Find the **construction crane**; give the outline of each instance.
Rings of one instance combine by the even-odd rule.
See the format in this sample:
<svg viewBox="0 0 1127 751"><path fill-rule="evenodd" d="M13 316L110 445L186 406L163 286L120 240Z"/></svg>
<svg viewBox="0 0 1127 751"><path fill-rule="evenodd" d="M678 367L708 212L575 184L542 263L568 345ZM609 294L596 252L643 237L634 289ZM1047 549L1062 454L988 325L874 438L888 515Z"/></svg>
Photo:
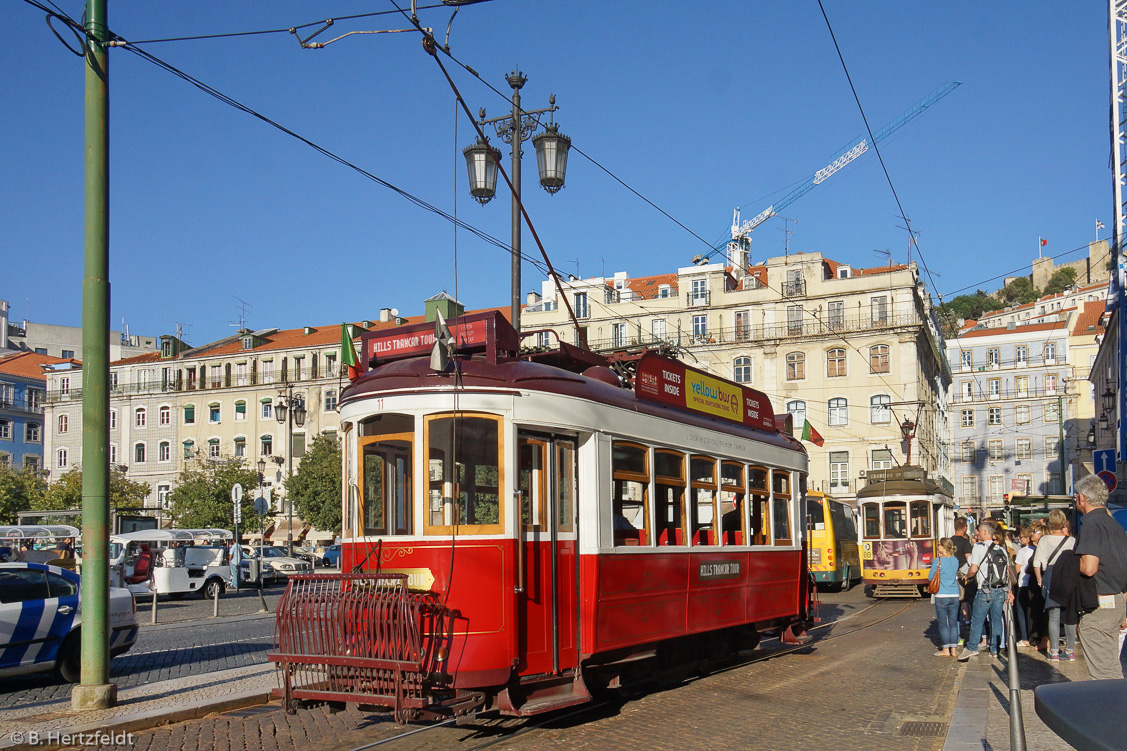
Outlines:
<svg viewBox="0 0 1127 751"><path fill-rule="evenodd" d="M864 137L836 154L827 166L821 169L776 203L768 207L755 217L741 224L739 207L734 210L729 251L734 246L747 250L751 232L757 227L780 212L784 208L798 199L868 151L870 147L869 137ZM872 143L880 142L904 126L960 86L962 82L949 82L935 90L873 134ZM713 253L723 249L722 245L714 249Z"/></svg>

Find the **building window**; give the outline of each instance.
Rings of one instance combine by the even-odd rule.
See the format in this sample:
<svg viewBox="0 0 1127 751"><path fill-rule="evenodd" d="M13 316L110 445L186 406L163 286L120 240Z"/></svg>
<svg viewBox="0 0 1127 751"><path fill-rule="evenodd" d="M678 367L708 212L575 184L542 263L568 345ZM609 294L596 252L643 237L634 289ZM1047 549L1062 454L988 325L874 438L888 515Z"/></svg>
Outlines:
<svg viewBox="0 0 1127 751"><path fill-rule="evenodd" d="M1053 373L1045 374L1045 390L1047 395L1051 395L1057 392L1058 379L1057 374Z"/></svg>
<svg viewBox="0 0 1127 751"><path fill-rule="evenodd" d="M38 456L31 454L25 454L24 459L24 468L31 472L38 472L40 464L40 460Z"/></svg>
<svg viewBox="0 0 1127 751"><path fill-rule="evenodd" d="M1046 424L1059 422L1059 415L1058 402L1054 400L1044 402L1044 421Z"/></svg>
<svg viewBox="0 0 1127 751"><path fill-rule="evenodd" d="M991 503L999 504L1003 502L1004 490L1004 477L999 475L993 475L989 477L989 499Z"/></svg>
<svg viewBox="0 0 1127 751"><path fill-rule="evenodd" d="M198 452L194 445L194 441L189 439L184 441L183 442L183 458L186 460L190 459Z"/></svg>
<svg viewBox="0 0 1127 751"><path fill-rule="evenodd" d="M1028 348L1024 345L1019 345L1015 347L1015 364L1020 367L1026 366L1028 363Z"/></svg>
<svg viewBox="0 0 1127 751"><path fill-rule="evenodd" d="M830 349L827 353L827 377L842 377L846 375L846 354L844 348Z"/></svg>
<svg viewBox="0 0 1127 751"><path fill-rule="evenodd" d="M870 348L869 358L870 360L870 372L875 374L880 373L890 373L890 357L888 345L876 345Z"/></svg>
<svg viewBox="0 0 1127 751"><path fill-rule="evenodd" d="M147 413L144 407L135 409L135 427L140 428L146 427L147 419Z"/></svg>
<svg viewBox="0 0 1127 751"><path fill-rule="evenodd" d="M665 319L654 319L651 324L652 328L651 329L653 338L656 342L660 342L664 340L666 336L666 323Z"/></svg>
<svg viewBox="0 0 1127 751"><path fill-rule="evenodd" d="M260 437L260 454L263 456L268 456L272 454L272 436L264 435Z"/></svg>
<svg viewBox="0 0 1127 751"><path fill-rule="evenodd" d="M693 337L698 340L702 340L707 338L707 315L694 315L692 318L692 327Z"/></svg>
<svg viewBox="0 0 1127 751"><path fill-rule="evenodd" d="M324 392L324 411L326 412L335 411L337 406L337 391L331 389Z"/></svg>
<svg viewBox="0 0 1127 751"><path fill-rule="evenodd" d="M789 305L787 308L787 333L793 335L800 335L803 331L803 311L802 306L796 305Z"/></svg>
<svg viewBox="0 0 1127 751"><path fill-rule="evenodd" d="M879 296L871 298L871 323L883 325L887 323L889 315L888 308L888 298L885 296Z"/></svg>
<svg viewBox="0 0 1127 751"><path fill-rule="evenodd" d="M1015 420L1017 424L1027 424L1031 422L1031 409L1029 404L1018 404L1015 408Z"/></svg>
<svg viewBox="0 0 1127 751"><path fill-rule="evenodd" d="M111 466L117 463L117 445L112 443L109 447L109 462Z"/></svg>
<svg viewBox="0 0 1127 751"><path fill-rule="evenodd" d="M891 450L887 449L874 449L871 453L871 469L876 470L885 470L893 468L893 458Z"/></svg>
<svg viewBox="0 0 1127 751"><path fill-rule="evenodd" d="M1045 456L1046 460L1058 458L1059 454L1058 450L1059 444L1059 440L1057 436L1048 436L1044 438L1045 452Z"/></svg>
<svg viewBox="0 0 1127 751"><path fill-rule="evenodd" d="M1032 459L1032 438L1016 438L1016 459Z"/></svg>
<svg viewBox="0 0 1127 751"><path fill-rule="evenodd" d="M241 400L235 402L235 414L234 419L237 421L246 421L246 402Z"/></svg>
<svg viewBox="0 0 1127 751"><path fill-rule="evenodd" d="M827 305L827 322L828 326L831 331L843 331L845 326L844 305L844 301L830 301Z"/></svg>
<svg viewBox="0 0 1127 751"><path fill-rule="evenodd" d="M989 461L995 462L1003 460L1003 441L999 439L990 439L987 443Z"/></svg>
<svg viewBox="0 0 1127 751"><path fill-rule="evenodd" d="M1018 397L1028 397L1029 393L1029 376L1016 376L1014 380L1016 393Z"/></svg>
<svg viewBox="0 0 1127 751"><path fill-rule="evenodd" d="M805 380L805 357L804 353L798 352L787 353L786 360L786 377L788 381L801 380Z"/></svg>
<svg viewBox="0 0 1127 751"><path fill-rule="evenodd" d="M60 414L57 419L57 434L64 434L68 433L69 427L69 416L66 414Z"/></svg>
<svg viewBox="0 0 1127 751"><path fill-rule="evenodd" d="M64 376L59 378L59 388L60 396L64 397L68 397L70 393L70 377Z"/></svg>
<svg viewBox="0 0 1127 751"><path fill-rule="evenodd" d="M831 451L829 455L830 485L831 489L848 489L850 485L849 462L849 456L847 451Z"/></svg>
<svg viewBox="0 0 1127 751"><path fill-rule="evenodd" d="M7 420L0 419L0 440L11 440L12 437L11 422Z"/></svg>
<svg viewBox="0 0 1127 751"><path fill-rule="evenodd" d="M74 359L74 350L63 349L61 352L61 359Z"/></svg>
<svg viewBox="0 0 1127 751"><path fill-rule="evenodd" d="M973 477L963 477L961 482L963 506L971 506L977 504L977 478Z"/></svg>
<svg viewBox="0 0 1127 751"><path fill-rule="evenodd" d="M848 408L847 399L842 397L831 398L828 402L828 424L832 427L839 427L848 425Z"/></svg>
<svg viewBox="0 0 1127 751"><path fill-rule="evenodd" d="M658 298L668 298L672 296L672 291L671 286L666 284L659 285Z"/></svg>
<svg viewBox="0 0 1127 751"><path fill-rule="evenodd" d="M991 399L996 399L1000 398L1001 392L1001 379L988 379L988 397Z"/></svg>
<svg viewBox="0 0 1127 751"><path fill-rule="evenodd" d="M157 497L158 503L161 508L166 509L169 507L169 502L168 498L171 489L169 485L158 485Z"/></svg>
<svg viewBox="0 0 1127 751"><path fill-rule="evenodd" d="M64 468L68 466L68 450L65 448L60 448L57 452L57 467Z"/></svg>
<svg viewBox="0 0 1127 751"><path fill-rule="evenodd" d="M1044 346L1044 360L1047 362L1055 362L1056 358L1056 342L1046 342Z"/></svg>
<svg viewBox="0 0 1127 751"><path fill-rule="evenodd" d="M733 376L733 380L738 383L750 383L752 375L752 357L742 356L734 358Z"/></svg>
<svg viewBox="0 0 1127 751"><path fill-rule="evenodd" d="M961 400L964 402L968 402L973 401L973 388L974 386L973 381L964 381L960 383Z"/></svg>
<svg viewBox="0 0 1127 751"><path fill-rule="evenodd" d="M164 441L158 445L158 461L163 462L167 462L171 460L171 446L170 442Z"/></svg>
<svg viewBox="0 0 1127 751"><path fill-rule="evenodd" d="M991 407L988 411L988 425L1002 425L1002 411L1001 407Z"/></svg>
<svg viewBox="0 0 1127 751"><path fill-rule="evenodd" d="M146 460L146 445L143 443L137 443L134 447L134 455L133 457L134 463L144 463Z"/></svg>
<svg viewBox="0 0 1127 751"><path fill-rule="evenodd" d="M997 369L1000 365L1000 350L997 348L991 348L987 350L987 364L989 369Z"/></svg>
<svg viewBox="0 0 1127 751"><path fill-rule="evenodd" d="M792 415L792 423L795 431L801 431L806 421L806 403L802 400L792 400L787 403L786 408L788 413Z"/></svg>
<svg viewBox="0 0 1127 751"><path fill-rule="evenodd" d="M264 419L269 419L273 417L272 404L269 400L261 403L261 417Z"/></svg>
<svg viewBox="0 0 1127 751"><path fill-rule="evenodd" d="M587 293L576 293L574 299L575 308L574 313L577 318L588 318L590 315Z"/></svg>
<svg viewBox="0 0 1127 751"><path fill-rule="evenodd" d="M219 403L211 403L209 406L209 423L219 423L221 418L221 408Z"/></svg>
<svg viewBox="0 0 1127 751"><path fill-rule="evenodd" d="M236 363L236 386L244 386L248 384L247 367L247 362Z"/></svg>
<svg viewBox="0 0 1127 751"><path fill-rule="evenodd" d="M117 427L117 410L110 410L109 417L109 426L110 430L115 430Z"/></svg>
<svg viewBox="0 0 1127 751"><path fill-rule="evenodd" d="M234 443L234 452L235 456L241 458L246 456L246 438L235 438Z"/></svg>
<svg viewBox="0 0 1127 751"><path fill-rule="evenodd" d="M195 423L194 412L194 405L185 405L183 409L184 425L191 425Z"/></svg>
<svg viewBox="0 0 1127 751"><path fill-rule="evenodd" d="M38 443L42 441L42 434L41 425L33 422L26 423L25 434L25 442Z"/></svg>
<svg viewBox="0 0 1127 751"><path fill-rule="evenodd" d="M171 408L168 406L163 406L159 408L158 421L160 426L166 426L171 425Z"/></svg>
<svg viewBox="0 0 1127 751"><path fill-rule="evenodd" d="M292 437L291 449L293 458L300 458L304 456L306 443L306 435L303 433L295 433Z"/></svg>
<svg viewBox="0 0 1127 751"><path fill-rule="evenodd" d="M294 381L301 381L303 377L302 374L304 359L302 356L294 356Z"/></svg>
<svg viewBox="0 0 1127 751"><path fill-rule="evenodd" d="M706 279L694 279L691 283L691 290L689 303L691 306L708 304L708 292Z"/></svg>
<svg viewBox="0 0 1127 751"><path fill-rule="evenodd" d="M269 384L274 382L274 364L273 360L267 360L262 362L262 382L265 384Z"/></svg>
<svg viewBox="0 0 1127 751"><path fill-rule="evenodd" d="M625 345L626 331L626 324L622 322L611 324L611 347L622 347Z"/></svg>
<svg viewBox="0 0 1127 751"><path fill-rule="evenodd" d="M0 383L0 407L5 407L13 405L14 401L14 385L8 384Z"/></svg>
<svg viewBox="0 0 1127 751"><path fill-rule="evenodd" d="M976 459L976 447L974 441L964 441L961 445L961 461L969 463L974 463Z"/></svg>
<svg viewBox="0 0 1127 751"><path fill-rule="evenodd" d="M1023 494L1028 495L1032 493L1032 474L1018 474L1013 490Z"/></svg>
<svg viewBox="0 0 1127 751"><path fill-rule="evenodd" d="M220 457L220 442L218 438L208 439L208 458L215 459Z"/></svg>
<svg viewBox="0 0 1127 751"><path fill-rule="evenodd" d="M44 391L41 389L27 388L27 400L29 409L34 411L39 410L42 406Z"/></svg>
<svg viewBox="0 0 1127 751"><path fill-rule="evenodd" d="M971 351L963 350L961 353L961 359L963 370L971 370L973 366L973 356Z"/></svg>
<svg viewBox="0 0 1127 751"><path fill-rule="evenodd" d="M746 310L735 311L735 320L734 336L737 341L746 341L750 336L750 313Z"/></svg>
<svg viewBox="0 0 1127 751"><path fill-rule="evenodd" d="M960 411L960 423L961 427L974 427L975 422L973 409L964 409Z"/></svg>
<svg viewBox="0 0 1127 751"><path fill-rule="evenodd" d="M892 412L890 407L891 397L888 395L874 395L870 400L871 420L871 424L886 424L891 422L892 418Z"/></svg>

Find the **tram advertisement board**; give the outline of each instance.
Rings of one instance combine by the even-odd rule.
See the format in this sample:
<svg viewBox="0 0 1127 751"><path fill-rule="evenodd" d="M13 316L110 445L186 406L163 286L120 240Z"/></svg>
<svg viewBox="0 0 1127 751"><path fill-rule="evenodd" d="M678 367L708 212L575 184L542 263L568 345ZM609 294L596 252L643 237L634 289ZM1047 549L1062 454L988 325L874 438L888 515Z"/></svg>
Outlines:
<svg viewBox="0 0 1127 751"><path fill-rule="evenodd" d="M863 544L861 554L867 568L873 570L909 570L930 567L934 552L934 540L884 540L882 541L867 541Z"/></svg>
<svg viewBox="0 0 1127 751"><path fill-rule="evenodd" d="M761 392L708 375L674 360L648 352L638 363L634 389L638 397L648 401L685 409L738 423L763 432L776 433L773 409L767 397Z"/></svg>

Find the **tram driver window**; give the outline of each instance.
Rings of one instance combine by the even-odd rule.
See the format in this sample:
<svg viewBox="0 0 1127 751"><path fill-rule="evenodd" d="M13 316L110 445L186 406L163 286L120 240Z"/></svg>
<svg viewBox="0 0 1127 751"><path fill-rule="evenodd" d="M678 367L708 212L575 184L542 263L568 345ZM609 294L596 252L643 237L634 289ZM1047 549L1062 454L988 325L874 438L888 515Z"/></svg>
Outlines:
<svg viewBox="0 0 1127 751"><path fill-rule="evenodd" d="M649 544L649 529L646 492L649 480L646 448L638 445L619 442L613 445L612 458L613 491L612 504L612 527L615 546Z"/></svg>
<svg viewBox="0 0 1127 751"><path fill-rule="evenodd" d="M880 539L880 515L879 504L875 503L863 503L863 517L864 539Z"/></svg>
<svg viewBox="0 0 1127 751"><path fill-rule="evenodd" d="M903 502L887 502L884 508L884 521L885 537L889 539L903 539L907 538L908 525L906 504Z"/></svg>
<svg viewBox="0 0 1127 751"><path fill-rule="evenodd" d="M655 454L655 533L657 545L681 545L686 544L684 533L685 458L681 453L665 450L657 450Z"/></svg>
<svg viewBox="0 0 1127 751"><path fill-rule="evenodd" d="M910 503L911 533L911 537L931 537L929 506L930 504L926 501L914 501Z"/></svg>
<svg viewBox="0 0 1127 751"><path fill-rule="evenodd" d="M774 541L775 545L789 545L791 541L790 508L790 474L776 470L772 472L773 502L773 517L772 521Z"/></svg>
<svg viewBox="0 0 1127 751"><path fill-rule="evenodd" d="M499 418L460 413L456 416L436 415L426 418L428 470L426 525L428 533L447 534L455 524L466 534L496 534L503 531L503 519L501 478L502 474Z"/></svg>

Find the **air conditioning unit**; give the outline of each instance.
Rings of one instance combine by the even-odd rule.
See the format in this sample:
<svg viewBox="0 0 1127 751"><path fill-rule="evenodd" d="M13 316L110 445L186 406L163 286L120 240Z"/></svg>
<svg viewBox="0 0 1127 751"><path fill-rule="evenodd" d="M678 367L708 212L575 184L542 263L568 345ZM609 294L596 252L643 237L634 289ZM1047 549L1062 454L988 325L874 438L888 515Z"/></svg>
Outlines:
<svg viewBox="0 0 1127 751"><path fill-rule="evenodd" d="M860 469L858 473L859 478L860 478L864 479L867 475L867 470L864 469Z"/></svg>

